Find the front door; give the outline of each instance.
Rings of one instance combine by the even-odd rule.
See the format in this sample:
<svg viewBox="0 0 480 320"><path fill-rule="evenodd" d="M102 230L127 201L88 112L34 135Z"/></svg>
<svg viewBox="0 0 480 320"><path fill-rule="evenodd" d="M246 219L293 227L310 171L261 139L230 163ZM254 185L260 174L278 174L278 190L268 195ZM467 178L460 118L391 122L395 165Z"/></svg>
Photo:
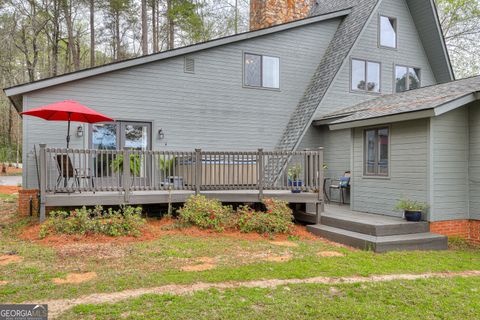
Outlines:
<svg viewBox="0 0 480 320"><path fill-rule="evenodd" d="M121 121L106 123L97 123L91 125L90 144L91 148L98 150L93 156L93 174L96 178L96 183L97 187L107 189L118 187L121 183L121 173L118 169L118 153L112 151L117 150L128 149L133 151L133 155L137 151L142 151L151 150L151 123L145 122ZM140 186L148 183L147 178L151 165L143 155L138 154L131 156L131 172L133 176L132 185Z"/></svg>

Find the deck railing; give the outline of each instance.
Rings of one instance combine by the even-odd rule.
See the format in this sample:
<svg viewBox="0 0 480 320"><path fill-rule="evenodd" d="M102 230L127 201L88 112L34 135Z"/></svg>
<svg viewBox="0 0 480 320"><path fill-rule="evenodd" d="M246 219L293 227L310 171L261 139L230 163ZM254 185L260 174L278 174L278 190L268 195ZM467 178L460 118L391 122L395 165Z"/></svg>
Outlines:
<svg viewBox="0 0 480 320"><path fill-rule="evenodd" d="M41 144L39 158L40 184L41 194L54 193L97 192L113 191L124 192L126 196L133 191L166 190L190 190L199 193L205 190L257 190L261 196L264 190L298 190L304 192L318 192L322 195L323 181L323 149L299 151L264 151L260 149L251 152L243 151L230 152L224 151L209 152L198 149L190 152L175 151L106 150L49 148ZM288 174L292 173L296 173L296 178Z"/></svg>

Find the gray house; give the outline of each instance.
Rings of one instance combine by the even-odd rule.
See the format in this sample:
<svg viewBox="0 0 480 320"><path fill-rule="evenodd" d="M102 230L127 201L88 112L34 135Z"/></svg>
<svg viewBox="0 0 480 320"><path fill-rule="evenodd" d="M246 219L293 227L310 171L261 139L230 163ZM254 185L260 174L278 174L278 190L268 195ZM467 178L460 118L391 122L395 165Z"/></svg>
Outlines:
<svg viewBox="0 0 480 320"><path fill-rule="evenodd" d="M262 185L255 190L275 196L293 183L282 176L292 158L300 156L305 192L284 194L285 198L294 203L307 203L307 212L312 205L323 205L323 186L328 195L329 183L323 184L323 177L339 177L351 171L349 210L335 208L337 219L348 211L350 224L325 219L311 231L342 241L354 239L355 244L390 243L395 235L418 246L418 239L432 243L441 239L437 248L445 246L444 238L438 238L428 232L428 223L405 226L397 218L403 214L392 209L399 198L410 198L429 203L430 207L424 218L436 232L463 221L454 233L470 237L480 215L480 113L477 106L480 77L455 81L433 0L342 0L298 1L292 8L288 2L252 0L251 31L203 43L72 73L5 89L6 93L19 112L68 98L76 100L115 119L115 123L78 124L71 145L75 150L88 150L88 156L109 158L108 152L94 150L121 150L129 147L144 151L161 152L161 158L174 151L177 166L181 159L194 159L204 163L201 172L178 167L171 184L177 186L175 179L181 176L183 186L215 190L211 179L218 179L216 184ZM33 147L46 144L45 160L65 144L60 124L24 117L24 188L38 189L39 180ZM98 187L95 194L45 195L43 201L49 206L70 204L115 203L121 199L112 194L101 199ZM399 225L403 231L387 234L371 220ZM140 192L155 189L137 173L139 179ZM140 159L145 173L157 161ZM229 165L237 167L237 181L229 176ZM86 159L86 153L77 151L77 162ZM356 211L378 215L351 217ZM100 183L98 166L91 175ZM192 151L199 148L212 152L207 155ZM228 200L248 200L243 197L229 195ZM47 180L53 169L49 167L43 178ZM233 158L222 151L234 150ZM222 197L224 190L217 190L215 196ZM195 186L200 180L205 186ZM110 172L111 177L122 173ZM147 198L136 198L140 203Z"/></svg>

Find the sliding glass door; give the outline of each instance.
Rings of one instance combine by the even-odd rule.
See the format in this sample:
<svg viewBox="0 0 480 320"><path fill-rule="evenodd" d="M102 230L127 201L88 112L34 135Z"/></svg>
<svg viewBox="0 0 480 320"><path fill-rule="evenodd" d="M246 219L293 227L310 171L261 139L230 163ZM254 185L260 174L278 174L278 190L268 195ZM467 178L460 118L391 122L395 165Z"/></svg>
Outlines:
<svg viewBox="0 0 480 320"><path fill-rule="evenodd" d="M135 154L135 151L142 151L151 150L151 123L146 122L122 121L118 121L113 123L97 123L91 125L90 136L90 144L91 148L99 151L93 153L93 174L96 178L98 186L108 188L109 185L121 183L121 172L120 168L123 168L124 158L110 151L126 149L133 151L130 157L130 170L133 177L131 185L148 184L148 175L151 165L148 160L143 155Z"/></svg>

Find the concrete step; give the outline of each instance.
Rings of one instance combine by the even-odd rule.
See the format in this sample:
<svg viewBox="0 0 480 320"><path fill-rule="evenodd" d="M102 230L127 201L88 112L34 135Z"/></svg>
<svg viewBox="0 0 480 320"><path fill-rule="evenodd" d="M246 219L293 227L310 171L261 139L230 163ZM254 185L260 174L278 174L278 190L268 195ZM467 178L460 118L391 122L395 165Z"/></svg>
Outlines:
<svg viewBox="0 0 480 320"><path fill-rule="evenodd" d="M408 250L446 250L448 246L448 240L446 236L426 232L410 234L382 236L375 236L329 226L316 224L307 226L307 229L314 234L336 242L364 250L371 250L375 252L399 251Z"/></svg>
<svg viewBox="0 0 480 320"><path fill-rule="evenodd" d="M429 226L428 222L409 222L403 219L363 213L350 213L343 215L339 214L331 215L322 215L320 221L322 225L324 225L347 230L373 236L385 236L409 234L429 232Z"/></svg>
<svg viewBox="0 0 480 320"><path fill-rule="evenodd" d="M295 210L294 213L295 220L298 221L308 224L316 224L317 222L317 217L315 213L313 212L307 212L300 210Z"/></svg>

